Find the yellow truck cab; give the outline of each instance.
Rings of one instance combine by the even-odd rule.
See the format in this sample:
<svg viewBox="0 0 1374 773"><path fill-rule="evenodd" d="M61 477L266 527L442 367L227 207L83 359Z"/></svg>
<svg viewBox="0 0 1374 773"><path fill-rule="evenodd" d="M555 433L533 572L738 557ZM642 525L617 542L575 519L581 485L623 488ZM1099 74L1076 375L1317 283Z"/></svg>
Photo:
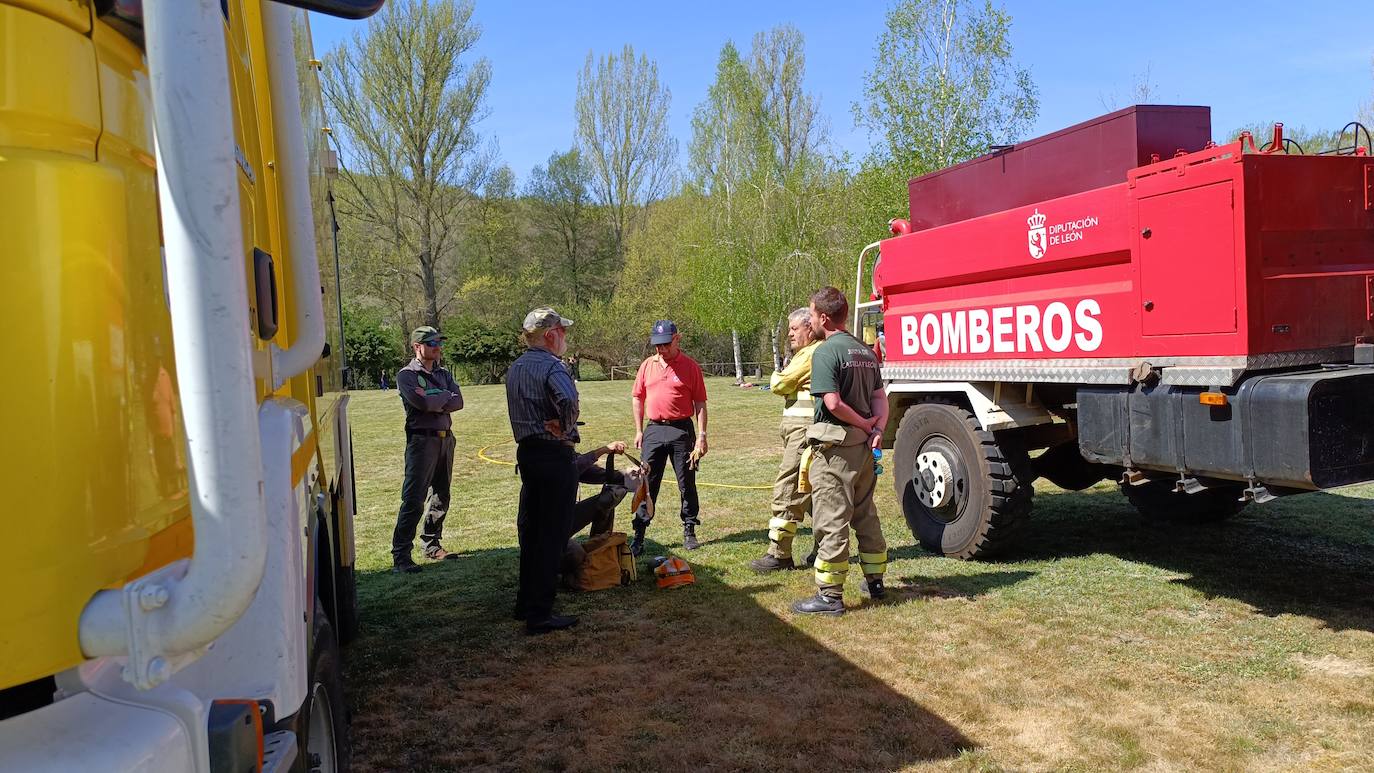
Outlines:
<svg viewBox="0 0 1374 773"><path fill-rule="evenodd" d="M330 187L331 159L306 10L359 19L379 9L375 0L0 0L0 231L6 238L0 308L4 362L14 371L0 382L0 406L7 429L0 531L0 771L347 770L349 753L338 647L356 632L353 574L353 479Z"/></svg>

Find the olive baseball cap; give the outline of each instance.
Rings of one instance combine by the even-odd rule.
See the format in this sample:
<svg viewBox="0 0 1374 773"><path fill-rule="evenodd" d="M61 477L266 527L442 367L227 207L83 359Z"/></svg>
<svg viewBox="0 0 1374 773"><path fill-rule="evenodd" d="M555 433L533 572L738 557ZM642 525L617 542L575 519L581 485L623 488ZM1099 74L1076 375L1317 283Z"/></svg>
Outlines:
<svg viewBox="0 0 1374 773"><path fill-rule="evenodd" d="M410 340L411 344L418 344L423 343L436 344L446 340L435 327L429 326L424 326L414 329L410 336Z"/></svg>
<svg viewBox="0 0 1374 773"><path fill-rule="evenodd" d="M678 333L678 329L674 322L667 320L659 320L654 323L651 332L650 343L653 345L661 345L671 343L674 335Z"/></svg>
<svg viewBox="0 0 1374 773"><path fill-rule="evenodd" d="M526 332L533 332L540 329L552 329L561 327L565 328L574 325L573 320L563 317L550 307L539 307L529 312L524 319L523 328Z"/></svg>

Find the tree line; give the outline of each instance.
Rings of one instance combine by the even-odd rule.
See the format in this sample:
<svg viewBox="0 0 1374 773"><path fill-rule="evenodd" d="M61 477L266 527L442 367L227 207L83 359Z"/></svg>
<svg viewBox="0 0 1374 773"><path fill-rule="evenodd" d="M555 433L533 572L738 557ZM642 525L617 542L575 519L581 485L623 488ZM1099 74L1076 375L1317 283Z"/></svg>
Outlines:
<svg viewBox="0 0 1374 773"><path fill-rule="evenodd" d="M472 0L396 0L324 59L323 90L343 162L336 189L348 360L364 385L406 361L405 331L424 323L441 328L449 336L447 358L468 382L498 381L520 349L516 333L526 310L549 304L578 322L570 347L587 372L636 362L647 353L647 328L658 317L678 320L688 350L703 361L730 362L741 379L750 360L775 368L784 354L786 315L820 285L850 288L860 247L886 235L886 223L907 212L906 180L985 153L989 147L1021 140L1038 115L1039 97L1030 72L1012 57L1010 14L988 0L899 0L890 7L851 119L869 132L871 148L857 158L836 149L816 95L807 90L805 37L791 24L757 32L746 45L723 41L709 93L691 112L691 134L680 142L668 128L673 95L652 57L631 47L587 55L576 84L573 134L521 183L482 130L493 67L473 51L480 37Z"/></svg>

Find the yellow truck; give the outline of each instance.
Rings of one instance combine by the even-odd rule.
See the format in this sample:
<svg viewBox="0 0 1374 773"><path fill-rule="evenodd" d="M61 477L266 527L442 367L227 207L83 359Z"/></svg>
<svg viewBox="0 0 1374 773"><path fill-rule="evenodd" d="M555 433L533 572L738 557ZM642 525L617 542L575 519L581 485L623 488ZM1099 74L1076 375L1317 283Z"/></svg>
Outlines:
<svg viewBox="0 0 1374 773"><path fill-rule="evenodd" d="M330 185L332 167L307 12L362 19L380 7L374 0L0 0L0 231L4 236L0 294L3 363L13 371L0 382L5 442L0 520L0 771L145 771L346 770L350 756L338 647L356 632L352 526L354 494Z"/></svg>

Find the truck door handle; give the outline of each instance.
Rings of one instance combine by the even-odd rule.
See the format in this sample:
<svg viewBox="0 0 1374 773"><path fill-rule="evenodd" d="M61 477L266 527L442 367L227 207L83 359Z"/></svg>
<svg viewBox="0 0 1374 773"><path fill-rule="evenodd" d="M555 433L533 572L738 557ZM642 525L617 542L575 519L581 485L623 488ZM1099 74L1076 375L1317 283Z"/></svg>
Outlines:
<svg viewBox="0 0 1374 773"><path fill-rule="evenodd" d="M261 249L253 248L253 261L256 311L257 315L257 332L260 339L268 340L274 337L278 328L277 291L273 257Z"/></svg>

